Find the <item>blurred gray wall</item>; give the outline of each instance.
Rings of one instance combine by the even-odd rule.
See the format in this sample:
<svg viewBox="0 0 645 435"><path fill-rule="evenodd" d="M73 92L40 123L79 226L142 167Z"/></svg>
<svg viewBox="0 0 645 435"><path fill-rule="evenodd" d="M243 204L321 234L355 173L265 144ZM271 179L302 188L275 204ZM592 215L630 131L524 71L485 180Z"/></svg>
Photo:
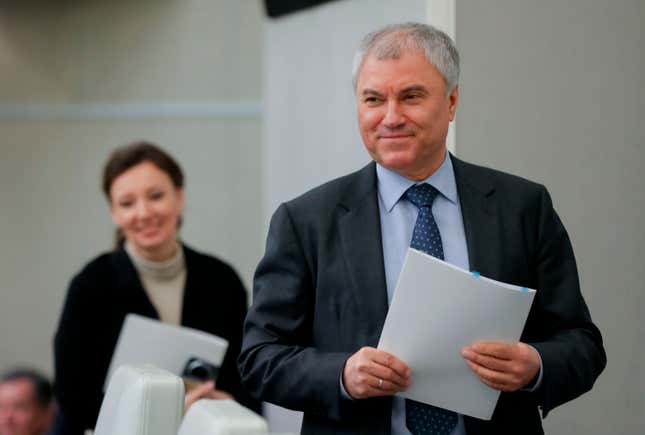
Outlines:
<svg viewBox="0 0 645 435"><path fill-rule="evenodd" d="M72 0L62 1L31 0L0 3L0 371L16 364L31 364L51 374L52 352L51 341L70 278L92 257L111 248L113 226L100 187L100 172L107 155L115 147L139 138L156 142L176 156L187 176L187 201L182 237L189 245L225 259L237 269L250 290L251 276L261 253L261 47L263 11L260 2L227 0L137 1Z"/></svg>
<svg viewBox="0 0 645 435"><path fill-rule="evenodd" d="M497 0L493 1L457 0L457 43L462 57L461 102L457 119L457 150L460 157L524 176L545 184L570 235L578 261L582 290L595 321L602 331L608 354L608 365L592 392L553 411L544 422L547 434L636 434L645 431L645 325L643 318L645 303L645 287L643 277L645 234L643 227L645 212L645 66L644 2L629 0L577 0L561 1Z"/></svg>

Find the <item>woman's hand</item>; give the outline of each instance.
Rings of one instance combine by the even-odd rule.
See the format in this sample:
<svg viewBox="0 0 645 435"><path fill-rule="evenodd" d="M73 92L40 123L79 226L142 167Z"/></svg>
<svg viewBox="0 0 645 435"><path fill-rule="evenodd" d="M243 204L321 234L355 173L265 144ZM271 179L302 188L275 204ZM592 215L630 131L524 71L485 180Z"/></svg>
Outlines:
<svg viewBox="0 0 645 435"><path fill-rule="evenodd" d="M214 381L207 381L199 384L192 388L188 389L185 395L184 406L184 412L187 412L191 405L198 400L206 398L207 399L212 399L219 400L228 399L233 400L232 396L226 392L216 389Z"/></svg>

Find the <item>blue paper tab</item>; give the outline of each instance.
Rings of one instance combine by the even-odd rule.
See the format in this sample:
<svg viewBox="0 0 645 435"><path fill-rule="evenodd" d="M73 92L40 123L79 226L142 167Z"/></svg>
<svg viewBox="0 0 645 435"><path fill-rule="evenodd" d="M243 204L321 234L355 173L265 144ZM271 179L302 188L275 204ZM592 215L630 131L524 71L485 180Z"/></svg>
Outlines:
<svg viewBox="0 0 645 435"><path fill-rule="evenodd" d="M475 278L479 278L480 277L480 273L476 271L473 271L472 274Z"/></svg>

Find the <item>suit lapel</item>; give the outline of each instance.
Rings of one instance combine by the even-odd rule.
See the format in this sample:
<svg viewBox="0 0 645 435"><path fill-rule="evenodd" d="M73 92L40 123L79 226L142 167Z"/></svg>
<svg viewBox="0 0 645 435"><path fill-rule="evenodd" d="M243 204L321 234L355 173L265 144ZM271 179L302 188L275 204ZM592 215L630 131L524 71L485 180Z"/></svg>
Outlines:
<svg viewBox="0 0 645 435"><path fill-rule="evenodd" d="M375 165L371 163L360 171L357 175L355 185L348 189L347 196L339 204L341 215L339 219L339 229L341 241L342 251L348 267L351 283L356 295L357 306L364 310L370 323L370 333L364 338L369 346L376 346L384 323L388 308L378 203Z"/></svg>
<svg viewBox="0 0 645 435"><path fill-rule="evenodd" d="M451 155L454 169L465 231L469 260L470 270L480 272L483 276L494 278L499 276L501 269L501 229L497 214L495 189L490 180L479 171L475 171L472 165L463 162Z"/></svg>

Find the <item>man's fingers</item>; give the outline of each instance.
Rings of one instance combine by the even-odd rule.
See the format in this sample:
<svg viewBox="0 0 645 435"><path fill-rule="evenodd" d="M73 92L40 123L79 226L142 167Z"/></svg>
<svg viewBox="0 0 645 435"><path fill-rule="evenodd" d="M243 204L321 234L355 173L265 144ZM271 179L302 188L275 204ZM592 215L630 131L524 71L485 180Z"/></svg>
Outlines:
<svg viewBox="0 0 645 435"><path fill-rule="evenodd" d="M540 368L540 362L539 355L533 346L520 342L510 344L493 342L477 342L468 347L463 349L462 354L473 371L483 380L487 380L486 385L495 384L495 388L505 391L514 391L527 385L538 375Z"/></svg>
<svg viewBox="0 0 645 435"><path fill-rule="evenodd" d="M467 360L467 363L473 372L477 375L480 380L490 387L503 391L515 391L522 387L523 385L520 377L511 373L505 373L492 370Z"/></svg>
<svg viewBox="0 0 645 435"><path fill-rule="evenodd" d="M486 385L492 388L500 391L509 392L516 391L513 388L506 385L496 383L480 378L481 381Z"/></svg>
<svg viewBox="0 0 645 435"><path fill-rule="evenodd" d="M500 359L509 360L513 359L514 351L514 344L503 343L499 342L489 342L482 341L471 344L470 348L474 351L480 354L491 356Z"/></svg>
<svg viewBox="0 0 645 435"><path fill-rule="evenodd" d="M409 384L409 380L411 372L410 368L405 363L395 356L381 350L369 347L365 347L358 352L362 354L357 366L358 371L372 375L377 378L387 380L401 387L406 388Z"/></svg>
<svg viewBox="0 0 645 435"><path fill-rule="evenodd" d="M410 370L408 366L396 357L383 351L369 347L364 347L349 358L346 363L343 372L343 384L348 394L354 398L362 398L391 395L404 390L410 385Z"/></svg>
<svg viewBox="0 0 645 435"><path fill-rule="evenodd" d="M515 382L512 375L505 373L492 370L485 367L469 361L467 361L468 365L479 378L495 384L504 385L513 385Z"/></svg>
<svg viewBox="0 0 645 435"><path fill-rule="evenodd" d="M375 390L375 394L382 395L392 395L399 392L404 390L399 385L387 380L380 378L376 378L372 386Z"/></svg>
<svg viewBox="0 0 645 435"><path fill-rule="evenodd" d="M510 371L509 360L504 359L500 359L496 357L481 353L478 353L472 350L467 348L462 352L462 356L468 360L477 364L485 367L489 369L497 371L506 372Z"/></svg>
<svg viewBox="0 0 645 435"><path fill-rule="evenodd" d="M368 365L367 372L373 376L377 379L381 379L390 383L394 385L397 390L399 390L402 388L407 388L409 383L409 378L406 378L398 374L398 373L391 369L376 363Z"/></svg>
<svg viewBox="0 0 645 435"><path fill-rule="evenodd" d="M408 365L401 360L395 356L384 351L376 349L372 349L375 351L370 355L374 362L392 370L397 373L400 377L404 378L408 378L411 374L411 370Z"/></svg>

